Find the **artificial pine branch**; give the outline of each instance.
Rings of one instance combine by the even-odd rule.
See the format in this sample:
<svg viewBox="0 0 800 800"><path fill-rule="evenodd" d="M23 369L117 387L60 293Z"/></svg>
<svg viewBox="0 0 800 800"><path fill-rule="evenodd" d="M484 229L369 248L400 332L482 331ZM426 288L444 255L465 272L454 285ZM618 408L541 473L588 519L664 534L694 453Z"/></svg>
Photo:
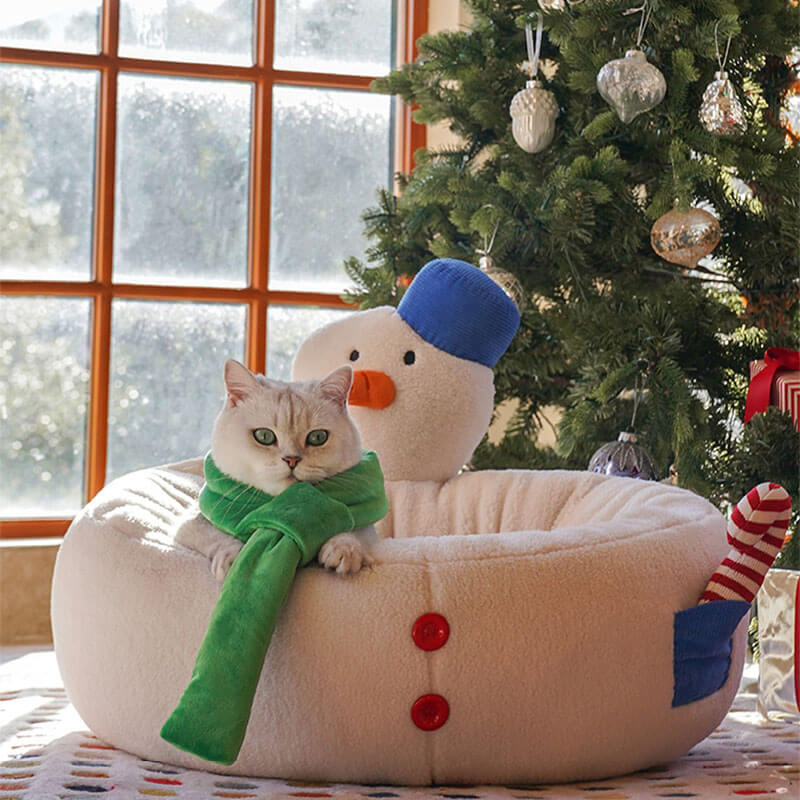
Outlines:
<svg viewBox="0 0 800 800"><path fill-rule="evenodd" d="M504 439L476 450L473 466L585 466L592 451L630 425L634 393L638 390L637 431L664 474L674 465L681 483L723 503L770 476L797 474L786 419L740 425L750 363L769 346L796 347L799 318L800 148L780 110L800 84L790 56L800 36L800 19L787 0L655 1L641 49L665 75L669 89L663 103L624 125L596 92L598 68L635 45L639 15L625 15L630 0L579 3L544 13L543 57L558 66L546 81L560 108L553 143L537 155L524 152L512 138L508 104L526 80L518 65L525 58L524 29L541 10L537 1L470 0L471 28L421 37L418 60L375 82L376 88L418 105L417 121L447 123L460 142L437 152L423 149L397 200L384 197L364 218L372 241L367 265L350 262L356 297L364 305L398 301L397 277L414 273L432 256L455 256L475 263L493 235L492 260L518 277L529 299L517 338L496 368L497 401L515 400L517 409ZM702 205L716 214L724 234L712 258L690 271L660 260L650 246L650 227L677 200L679 207ZM715 28L722 48L732 36L727 68L749 120L746 132L730 137L714 136L697 119L703 91L719 68L714 47ZM553 406L563 410L555 450L543 450L536 442Z"/></svg>

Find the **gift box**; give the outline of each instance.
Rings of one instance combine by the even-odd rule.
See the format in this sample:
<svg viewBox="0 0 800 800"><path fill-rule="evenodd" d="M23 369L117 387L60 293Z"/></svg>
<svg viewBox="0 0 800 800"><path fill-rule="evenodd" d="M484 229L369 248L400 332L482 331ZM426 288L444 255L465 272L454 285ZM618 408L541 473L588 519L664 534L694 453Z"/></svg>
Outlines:
<svg viewBox="0 0 800 800"><path fill-rule="evenodd" d="M771 404L792 415L796 429L800 431L800 351L781 348L771 348L766 351L764 359L750 362L750 384L747 396L744 422L748 422L755 414L764 412Z"/></svg>
<svg viewBox="0 0 800 800"><path fill-rule="evenodd" d="M800 621L797 616L800 605L800 571L781 569L770 569L758 594L759 683L758 706L762 714L769 719L770 713L800 722Z"/></svg>

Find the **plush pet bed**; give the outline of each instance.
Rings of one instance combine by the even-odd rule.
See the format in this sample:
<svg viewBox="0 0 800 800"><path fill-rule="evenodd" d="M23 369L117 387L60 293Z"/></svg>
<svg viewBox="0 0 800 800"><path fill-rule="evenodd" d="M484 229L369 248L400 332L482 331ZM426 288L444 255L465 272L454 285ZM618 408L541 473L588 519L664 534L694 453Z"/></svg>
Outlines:
<svg viewBox="0 0 800 800"><path fill-rule="evenodd" d="M200 459L126 475L105 488L74 522L59 553L53 585L53 625L58 662L71 700L89 727L105 741L146 758L230 774L369 783L503 783L578 780L619 774L676 759L715 728L729 708L741 675L747 621L734 622L721 644L706 643L702 616L724 614L729 602L695 605L727 549L722 516L703 498L670 486L581 472L468 472L444 483L388 481L390 512L380 524L375 567L345 578L312 566L300 570L270 646L240 757L231 767L209 764L167 745L158 732L185 689L219 589L204 557L174 545L174 530L195 501L203 481ZM691 670L715 656L721 667L709 686L691 679Z"/></svg>
<svg viewBox="0 0 800 800"><path fill-rule="evenodd" d="M729 708L741 675L749 600L782 540L776 534L788 524L788 494L767 483L747 494L731 519L731 553L722 516L703 498L672 486L587 472L458 472L480 440L491 417L494 393L492 368L510 343L521 318L515 306L491 279L465 262L440 258L420 270L398 307L362 311L314 332L300 347L293 366L295 380L319 377L348 361L356 368L349 403L366 448L377 451L385 475L390 512L379 524L374 566L346 578L312 566L298 570L267 651L242 749L232 765L211 764L170 745L158 735L187 685L219 591L205 558L175 544L175 530L195 511L203 479L201 459L130 474L107 486L75 520L60 551L53 582L53 623L56 651L67 691L80 714L98 736L141 757L231 774L359 783L510 783L578 780L616 775L678 758L715 728ZM194 715L192 732L216 745L222 733Z"/></svg>

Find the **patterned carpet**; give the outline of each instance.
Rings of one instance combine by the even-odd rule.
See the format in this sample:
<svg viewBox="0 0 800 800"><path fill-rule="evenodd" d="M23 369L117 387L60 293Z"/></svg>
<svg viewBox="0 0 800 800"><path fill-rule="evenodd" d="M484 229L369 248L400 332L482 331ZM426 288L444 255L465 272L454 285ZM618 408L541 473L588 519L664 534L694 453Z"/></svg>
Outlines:
<svg viewBox="0 0 800 800"><path fill-rule="evenodd" d="M495 800L510 798L521 800L558 800L565 797L598 800L648 800L652 798L763 798L784 795L788 798L800 798L800 724L765 720L755 711L754 670L750 667L733 707L720 728L676 763L623 777L602 781L553 786L473 786L418 788L287 782L279 780L246 779L182 769L143 760L113 748L91 736L65 696L51 651L5 651L0 664L0 800L95 800L106 795L111 800L147 800L152 797L203 800L226 798L284 800L291 798L336 798L342 800L369 798L449 798L453 800Z"/></svg>

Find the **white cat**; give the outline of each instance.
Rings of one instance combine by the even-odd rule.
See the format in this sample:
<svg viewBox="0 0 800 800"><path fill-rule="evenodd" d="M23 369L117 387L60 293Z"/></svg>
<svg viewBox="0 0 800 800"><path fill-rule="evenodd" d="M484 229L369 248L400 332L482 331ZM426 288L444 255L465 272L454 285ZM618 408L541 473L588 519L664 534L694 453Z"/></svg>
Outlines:
<svg viewBox="0 0 800 800"><path fill-rule="evenodd" d="M360 434L346 410L353 377L350 365L338 368L321 380L289 383L254 374L236 360L227 360L224 373L227 396L213 429L211 453L218 468L232 478L255 487L270 495L277 495L297 481L315 483L359 464L362 454ZM180 524L175 537L177 543L200 552L210 559L212 572L221 582L244 543L214 527L198 510ZM369 526L350 533L341 533L330 538L319 551L318 560L325 567L341 574L354 573L374 562L367 545L375 536L374 526Z"/></svg>

